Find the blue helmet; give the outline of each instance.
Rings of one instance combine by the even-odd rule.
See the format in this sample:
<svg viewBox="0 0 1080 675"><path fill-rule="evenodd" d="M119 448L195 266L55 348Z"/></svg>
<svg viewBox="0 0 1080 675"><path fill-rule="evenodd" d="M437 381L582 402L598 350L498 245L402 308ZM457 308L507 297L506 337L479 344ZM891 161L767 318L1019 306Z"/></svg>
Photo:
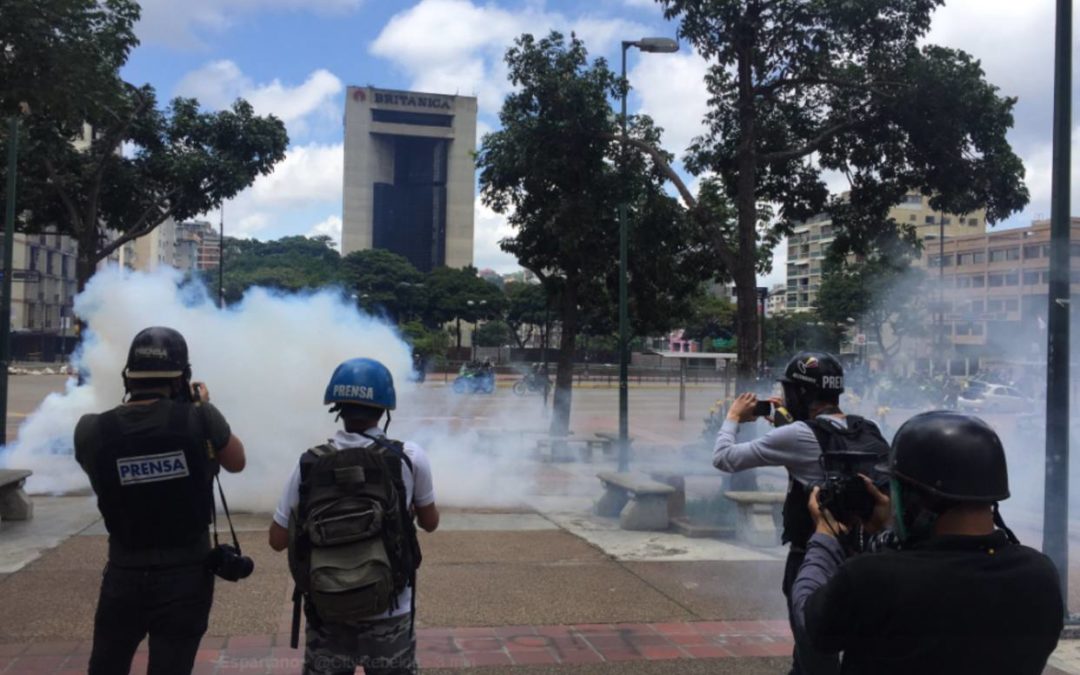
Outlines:
<svg viewBox="0 0 1080 675"><path fill-rule="evenodd" d="M334 371L327 386L324 398L324 404L348 404L361 405L388 410L394 410L396 406L396 396L392 376L389 370L380 362L369 358L355 358L341 363Z"/></svg>

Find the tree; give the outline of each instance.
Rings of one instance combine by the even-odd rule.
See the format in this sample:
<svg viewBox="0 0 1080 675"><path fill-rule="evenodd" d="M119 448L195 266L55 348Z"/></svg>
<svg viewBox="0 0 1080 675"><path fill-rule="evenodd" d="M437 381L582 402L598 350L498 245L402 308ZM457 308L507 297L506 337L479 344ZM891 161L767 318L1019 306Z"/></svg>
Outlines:
<svg viewBox="0 0 1080 675"><path fill-rule="evenodd" d="M228 111L202 112L194 99L176 98L162 111L152 86L135 86L120 79L118 72L136 41L130 29L138 17L138 6L127 0L50 0L36 11L23 7L24 0L12 0L14 27L5 27L3 36L17 35L15 43L0 45L14 55L2 67L15 73L16 87L1 90L5 96L25 96L26 87L17 83L44 73L54 73L60 82L72 85L61 96L50 90L30 99L36 103L25 117L18 166L19 230L29 232L49 231L72 236L78 243L76 270L79 290L83 289L99 262L130 241L149 233L168 218L184 220L212 210L269 171L283 158L288 139L283 122L272 116L256 117L250 104L238 99ZM59 51L46 53L26 46L36 36ZM5 98L0 107L9 111L15 103ZM81 53L94 64L72 61ZM0 178L5 178L6 167L0 167ZM3 146L11 141L4 135Z"/></svg>
<svg viewBox="0 0 1080 675"><path fill-rule="evenodd" d="M451 322L455 322L456 345L459 350L461 346L461 320L474 323L480 320L490 320L502 315L507 301L501 290L496 286L480 278L475 268L470 266L460 269L444 267L434 269L427 276L426 281L429 301L427 315L430 325L444 325Z"/></svg>
<svg viewBox="0 0 1080 675"><path fill-rule="evenodd" d="M704 341L704 351L712 351L714 341L725 343L734 342L735 309L727 297L720 297L707 293L702 293L695 298L691 315L684 328L684 338Z"/></svg>
<svg viewBox="0 0 1080 675"><path fill-rule="evenodd" d="M255 240L226 237L224 249L225 264L223 284L226 303L238 302L248 289L255 286L290 292L340 285L342 279L341 260L329 237L314 237L292 236L272 241L262 242ZM207 275L206 282L210 287L216 284L216 271L212 270Z"/></svg>
<svg viewBox="0 0 1080 675"><path fill-rule="evenodd" d="M85 102L78 92L108 90L116 84L115 74L125 62L130 52L138 43L133 29L139 17L139 5L131 0L4 0L0 7L0 116L47 112L52 115L81 121L81 108Z"/></svg>
<svg viewBox="0 0 1080 675"><path fill-rule="evenodd" d="M715 191L710 205L705 194L693 195L675 171L665 168L694 218L712 226L720 272L733 278L737 291L739 376L750 379L758 357L755 274L775 245L799 222L829 208L842 231L837 245L862 252L883 241L913 234L908 227L888 220L887 210L911 190L931 196L931 206L940 211L961 214L985 208L991 224L1020 209L1027 201L1022 164L1006 140L1015 99L999 97L997 88L986 82L979 63L961 51L919 43L929 29L931 13L943 0L889 0L809 3L793 0L660 0L666 18L680 20L679 32L711 63L705 82L710 95L705 134L693 141L686 158L687 168L696 175L711 176ZM849 201L830 200L821 174L826 170L846 174L851 184ZM716 217L717 197L734 205L734 221ZM657 148L627 140L661 163ZM773 205L776 212L763 214L762 205Z"/></svg>
<svg viewBox="0 0 1080 675"><path fill-rule="evenodd" d="M482 322L474 331L472 338L474 345L482 347L502 347L511 341L511 330L505 321L498 320Z"/></svg>
<svg viewBox="0 0 1080 675"><path fill-rule="evenodd" d="M785 367L792 356L800 350L816 350L836 353L844 327L824 321L816 312L780 313L765 319L766 360L779 370Z"/></svg>
<svg viewBox="0 0 1080 675"><path fill-rule="evenodd" d="M512 283L503 286L507 297L507 308L505 320L518 347L523 348L531 339L535 329L540 326L541 334L541 342L546 343L546 333L550 318L549 298L542 284Z"/></svg>
<svg viewBox="0 0 1080 675"><path fill-rule="evenodd" d="M617 205L627 203L632 224L630 282L634 328L645 333L677 316L691 289L700 283L703 266L694 256L704 254L692 221L687 221L679 204L664 191L662 174L653 158L624 152L616 142L617 120L608 102L622 92L622 85L602 58L590 63L583 43L574 37L567 43L558 32L539 40L528 34L520 36L505 57L514 91L506 98L500 113L501 130L485 135L478 153L482 199L497 212L506 214L515 234L499 244L540 279L561 327L552 431L564 434L569 424L574 353L584 316L601 316L612 321L619 272L616 254L618 242ZM645 116L631 122L630 137L644 144L659 146L660 133Z"/></svg>
<svg viewBox="0 0 1080 675"><path fill-rule="evenodd" d="M824 321L840 326L847 326L872 335L879 348L882 359L887 362L899 354L905 337L917 337L925 334L928 315L928 298L925 270L910 267L908 258L876 252L869 257L851 261L827 263L818 295L818 314Z"/></svg>
<svg viewBox="0 0 1080 675"><path fill-rule="evenodd" d="M346 285L357 297L359 303L368 311L384 311L393 322L402 322L423 316L428 302L428 289L425 283L425 276L404 257L382 249L368 249L350 253L343 258L343 269Z"/></svg>

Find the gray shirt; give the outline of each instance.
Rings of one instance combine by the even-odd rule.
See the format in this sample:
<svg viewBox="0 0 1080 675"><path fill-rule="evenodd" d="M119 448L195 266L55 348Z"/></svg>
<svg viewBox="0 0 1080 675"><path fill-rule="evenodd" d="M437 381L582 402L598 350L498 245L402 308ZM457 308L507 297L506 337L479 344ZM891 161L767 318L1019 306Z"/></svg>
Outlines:
<svg viewBox="0 0 1080 675"><path fill-rule="evenodd" d="M736 472L763 466L781 466L786 468L792 478L805 485L824 480L824 475L820 462L821 448L814 433L807 424L801 421L779 427L762 436L743 443L735 442L739 423L725 419L718 433L713 453L713 465L721 471ZM846 427L846 418L823 415L818 419L826 419L840 427Z"/></svg>

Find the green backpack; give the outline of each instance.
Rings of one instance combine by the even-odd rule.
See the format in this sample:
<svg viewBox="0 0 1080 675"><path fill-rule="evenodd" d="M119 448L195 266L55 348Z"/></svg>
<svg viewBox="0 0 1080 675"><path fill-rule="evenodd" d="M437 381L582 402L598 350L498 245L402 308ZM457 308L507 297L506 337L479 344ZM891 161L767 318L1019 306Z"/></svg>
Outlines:
<svg viewBox="0 0 1080 675"><path fill-rule="evenodd" d="M419 546L402 476L402 465L413 467L401 443L368 436L373 442L365 447L337 449L329 445L321 445L306 451L300 460L299 503L290 515L288 549L290 570L296 585L294 596L293 647L298 639L300 600L305 597L321 621L342 623L374 616L395 608L398 595L408 586L415 586L416 571L421 561Z"/></svg>

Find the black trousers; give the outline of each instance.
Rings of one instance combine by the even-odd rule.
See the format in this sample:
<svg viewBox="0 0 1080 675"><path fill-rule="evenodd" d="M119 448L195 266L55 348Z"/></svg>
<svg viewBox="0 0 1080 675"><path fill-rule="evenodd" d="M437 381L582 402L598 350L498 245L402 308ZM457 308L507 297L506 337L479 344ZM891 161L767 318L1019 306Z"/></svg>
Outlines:
<svg viewBox="0 0 1080 675"><path fill-rule="evenodd" d="M789 675L836 675L839 671L839 662L838 655L818 652L807 644L801 644L796 637L796 643L793 652L793 664ZM805 552L801 550L789 550L786 562L782 586L782 590L787 601L790 622L793 634L796 634L794 618L791 613L791 590L805 556Z"/></svg>
<svg viewBox="0 0 1080 675"><path fill-rule="evenodd" d="M201 564L191 566L145 569L123 568L107 565L103 577L95 619L93 647L89 667L89 675L128 675L136 648L149 635L149 654L148 675L190 674L201 639L206 630L213 597L214 576Z"/></svg>

